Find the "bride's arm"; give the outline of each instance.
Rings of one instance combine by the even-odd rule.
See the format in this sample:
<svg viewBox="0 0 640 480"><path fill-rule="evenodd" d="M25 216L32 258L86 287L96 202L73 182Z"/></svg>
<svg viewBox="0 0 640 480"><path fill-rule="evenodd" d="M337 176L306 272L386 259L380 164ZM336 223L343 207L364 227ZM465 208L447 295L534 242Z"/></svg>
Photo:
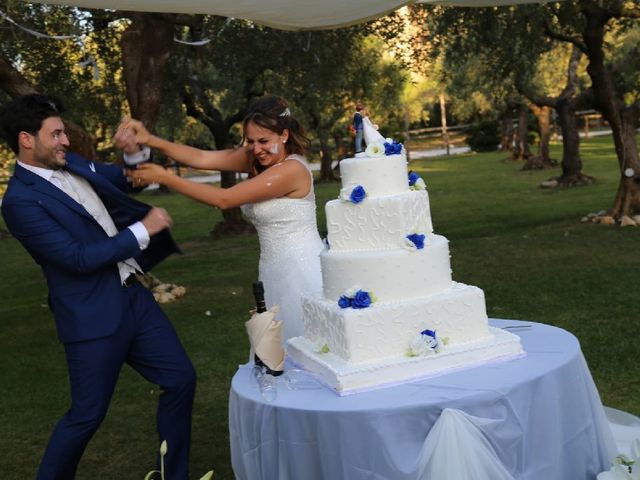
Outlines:
<svg viewBox="0 0 640 480"><path fill-rule="evenodd" d="M142 123L136 120L127 118L122 121L115 136L117 144L119 139L129 129L135 133L137 144L146 145L159 151L163 154L185 165L198 169L243 172L249 172L252 160L248 150L242 147L231 149L215 151L205 150L172 142L151 134Z"/></svg>
<svg viewBox="0 0 640 480"><path fill-rule="evenodd" d="M146 145L161 152L165 155L183 164L197 169L242 172L249 172L251 163L249 153L246 148L242 147L231 149L213 151L200 149L185 145L174 143L151 134L149 141Z"/></svg>
<svg viewBox="0 0 640 480"><path fill-rule="evenodd" d="M138 179L142 180L142 184L157 183L165 185L169 188L202 203L224 209L232 208L245 204L258 202L270 199L283 197L302 198L308 193L311 186L311 179L308 171L300 162L292 160L269 168L256 176L226 189L190 181L176 175L171 171L154 164L143 164L129 174L133 179L134 185L138 185Z"/></svg>

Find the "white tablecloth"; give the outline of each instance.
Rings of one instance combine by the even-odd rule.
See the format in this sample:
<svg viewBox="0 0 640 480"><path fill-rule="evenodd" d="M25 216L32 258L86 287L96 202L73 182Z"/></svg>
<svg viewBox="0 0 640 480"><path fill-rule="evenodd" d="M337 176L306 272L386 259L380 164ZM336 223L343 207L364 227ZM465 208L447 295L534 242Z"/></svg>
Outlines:
<svg viewBox="0 0 640 480"><path fill-rule="evenodd" d="M485 433L504 467L518 480L593 480L597 473L608 469L617 451L600 399L576 338L565 330L538 323L491 319L492 326L532 325L510 331L520 336L527 355L523 358L455 372L421 381L350 396L341 397L325 387L307 390L290 390L279 383L275 400L265 401L251 375L251 365L241 366L232 381L229 403L229 422L232 464L237 479L246 480L352 480L367 479L418 480L421 449L432 426L445 408L457 409L467 414L498 421Z"/></svg>

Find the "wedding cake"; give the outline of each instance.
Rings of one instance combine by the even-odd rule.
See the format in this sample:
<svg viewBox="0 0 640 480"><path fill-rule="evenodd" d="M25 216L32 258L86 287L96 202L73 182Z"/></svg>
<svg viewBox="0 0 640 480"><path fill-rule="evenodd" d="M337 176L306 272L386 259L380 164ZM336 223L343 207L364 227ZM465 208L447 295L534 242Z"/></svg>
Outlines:
<svg viewBox="0 0 640 480"><path fill-rule="evenodd" d="M448 239L433 233L428 194L423 180L413 172L408 172L406 154L401 144L383 138L369 123L365 122L365 138L367 149L364 155L342 160L340 166L342 187L339 198L326 203L327 232L326 248L321 254L323 292L321 296L303 299L304 335L290 339L287 344L287 355L296 364L311 372L340 394L348 394L478 365L490 361L515 357L524 354L518 336L488 325L484 295L480 288L452 281Z"/></svg>

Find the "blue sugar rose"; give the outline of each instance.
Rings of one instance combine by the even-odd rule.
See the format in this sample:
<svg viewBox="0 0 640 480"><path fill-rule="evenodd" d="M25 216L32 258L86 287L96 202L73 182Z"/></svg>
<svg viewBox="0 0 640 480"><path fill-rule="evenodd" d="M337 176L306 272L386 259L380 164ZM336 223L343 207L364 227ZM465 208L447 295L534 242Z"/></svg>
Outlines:
<svg viewBox="0 0 640 480"><path fill-rule="evenodd" d="M339 298L338 303L339 307L344 309L347 308L351 307L352 300L350 298L343 295Z"/></svg>
<svg viewBox="0 0 640 480"><path fill-rule="evenodd" d="M405 237L415 245L416 249L423 249L424 247L425 234L421 234L413 233L415 234L410 234Z"/></svg>
<svg viewBox="0 0 640 480"><path fill-rule="evenodd" d="M350 195L350 201L355 204L357 204L363 201L366 196L366 192L364 188L360 185L356 186L356 188L355 186Z"/></svg>
<svg viewBox="0 0 640 480"><path fill-rule="evenodd" d="M357 309L367 308L372 304L372 300L368 292L362 291L363 290L358 290L355 295L351 303L352 308Z"/></svg>
<svg viewBox="0 0 640 480"><path fill-rule="evenodd" d="M388 142L388 141L384 143L385 151L385 155L391 155L398 154L402 153L402 148L403 148L402 144L396 141Z"/></svg>

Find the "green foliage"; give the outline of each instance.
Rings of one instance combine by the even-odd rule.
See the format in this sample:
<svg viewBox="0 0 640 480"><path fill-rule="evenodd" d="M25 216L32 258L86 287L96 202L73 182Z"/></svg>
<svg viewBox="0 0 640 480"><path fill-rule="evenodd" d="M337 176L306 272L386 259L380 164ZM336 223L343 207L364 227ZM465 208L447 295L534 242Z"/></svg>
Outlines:
<svg viewBox="0 0 640 480"><path fill-rule="evenodd" d="M640 47L640 25L638 21L627 20L613 22L610 33L605 37L607 42L605 46L607 52L610 56L610 64L614 66L616 75L615 76L616 88L620 93L626 105L631 105L640 101Z"/></svg>
<svg viewBox="0 0 640 480"><path fill-rule="evenodd" d="M499 125L497 121L491 120L484 120L469 125L465 130L465 140L468 146L475 152L484 152L495 151L499 145L500 141Z"/></svg>
<svg viewBox="0 0 640 480"><path fill-rule="evenodd" d="M21 2L3 1L2 10L19 25L47 35L75 35L74 39L60 40L36 37L10 24L0 32L0 54L11 64L37 89L43 93L56 97L67 109L66 117L80 125L95 138L98 151L111 147L110 139L126 107L124 88L121 79L119 36L122 30L122 24L112 12L95 11L91 14L73 7L32 4Z"/></svg>
<svg viewBox="0 0 640 480"><path fill-rule="evenodd" d="M530 88L539 69L538 58L553 48L554 43L545 36L544 23L549 14L538 5L519 5L506 7L467 9L439 7L424 7L433 14L426 16L425 27L434 34L434 53L443 59L443 70L447 84L447 92L452 100L451 111L461 122L499 116L507 103L521 103L522 92ZM566 74L566 65L558 55L547 57L548 68L561 75Z"/></svg>
<svg viewBox="0 0 640 480"><path fill-rule="evenodd" d="M376 119L390 133L401 129L401 109L388 107L398 105L405 78L398 62L382 54L385 50L380 38L358 27L334 30L307 32L284 32L256 25L248 21L208 16L199 18L200 22L181 31L182 40L195 40L206 37L216 39L203 47L179 46L171 60L171 72L167 86L167 99L165 107L173 113L158 126L160 133L175 138L188 137L180 126L184 121L184 111L180 106L187 93L196 101L197 109L214 120L206 125L212 130L215 122L219 128L231 129L233 141L239 141L238 130L233 128L231 119L240 119L251 100L266 93L281 95L288 99L296 116L306 127L312 139L321 139L325 142L332 137L344 135L346 125L350 124L354 104L358 100L366 102Z"/></svg>

